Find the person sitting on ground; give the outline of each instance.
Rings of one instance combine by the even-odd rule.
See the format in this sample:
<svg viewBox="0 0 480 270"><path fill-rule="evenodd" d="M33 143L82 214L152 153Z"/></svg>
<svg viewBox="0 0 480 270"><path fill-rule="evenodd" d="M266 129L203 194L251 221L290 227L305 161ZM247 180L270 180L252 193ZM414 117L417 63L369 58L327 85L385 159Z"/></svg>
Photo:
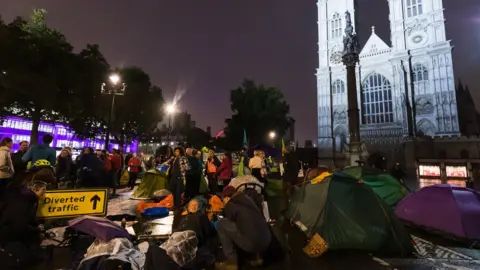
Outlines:
<svg viewBox="0 0 480 270"><path fill-rule="evenodd" d="M22 186L8 192L2 203L0 211L0 258L2 265L6 262L2 259L7 257L7 265L9 260L18 260L21 265L25 266L31 263L38 257L39 253L43 226L38 223L36 215L39 199L43 198L46 192L47 183L40 181L31 181L27 187Z"/></svg>
<svg viewBox="0 0 480 270"><path fill-rule="evenodd" d="M190 230L195 232L198 239L199 247L206 243L213 234L213 229L209 220L206 214L206 205L207 203L205 199L199 197L191 199L187 206L187 210L182 216L179 226L175 231L183 231Z"/></svg>
<svg viewBox="0 0 480 270"><path fill-rule="evenodd" d="M226 261L216 264L216 269L238 269L238 261L235 246L246 252L257 254L257 260L250 262L254 265L261 265L262 261L258 254L262 253L267 250L272 238L268 225L261 210L253 201L250 197L242 192L237 192L233 186L228 186L222 194L225 206L224 211L225 217L218 220L215 225L222 246Z"/></svg>
<svg viewBox="0 0 480 270"><path fill-rule="evenodd" d="M215 261L213 242L213 237L215 232L206 214L206 209L207 203L205 199L201 197L197 197L189 201L187 207L187 211L183 214L178 227L173 232L188 231L194 231L198 242L198 248L196 256L194 260L182 269L202 269L213 265Z"/></svg>

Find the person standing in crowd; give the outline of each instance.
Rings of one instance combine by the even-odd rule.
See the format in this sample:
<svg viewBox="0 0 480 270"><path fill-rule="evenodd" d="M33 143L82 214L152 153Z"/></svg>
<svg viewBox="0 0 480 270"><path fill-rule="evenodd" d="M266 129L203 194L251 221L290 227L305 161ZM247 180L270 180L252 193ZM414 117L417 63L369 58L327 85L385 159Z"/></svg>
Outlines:
<svg viewBox="0 0 480 270"><path fill-rule="evenodd" d="M264 164L264 162L262 158L262 151L258 150L254 150L254 155L249 161L249 167L251 170L251 174L255 177L261 182L264 183L265 181L263 174Z"/></svg>
<svg viewBox="0 0 480 270"><path fill-rule="evenodd" d="M217 174L217 169L221 164L221 163L213 150L208 151L208 158L205 165L205 175L207 176L208 184L209 189L211 194L216 195L218 191L218 186L216 174Z"/></svg>
<svg viewBox="0 0 480 270"><path fill-rule="evenodd" d="M199 193L200 183L202 175L202 168L201 164L198 160L197 155L198 151L196 149L188 148L186 152L187 157L190 168L186 173L186 181L185 196L188 200L192 199Z"/></svg>
<svg viewBox="0 0 480 270"><path fill-rule="evenodd" d="M245 192L236 192L235 187L229 186L222 193L224 204L224 211L225 217L218 220L215 225L222 247L226 261L217 263L215 269L238 269L237 248L249 253L253 253L257 254L256 260L251 262L252 265L261 265L262 261L259 254L267 250L270 244L272 237L269 227L260 208L255 203Z"/></svg>
<svg viewBox="0 0 480 270"><path fill-rule="evenodd" d="M32 146L25 154L22 158L23 162L28 163L29 161L33 165L36 161L41 160L45 160L49 161L51 166L55 166L56 160L56 153L55 149L51 148L50 145L51 144L53 140L53 136L51 134L47 134L43 136L42 140L43 144L40 144Z"/></svg>
<svg viewBox="0 0 480 270"><path fill-rule="evenodd" d="M171 162L169 174L170 186L171 191L173 196L174 204L174 210L179 211L181 207L181 196L183 188L186 173L190 170L190 166L187 159L185 156L184 148L180 147L176 147L174 150L174 156L175 156Z"/></svg>
<svg viewBox="0 0 480 270"><path fill-rule="evenodd" d="M68 182L71 174L72 164L72 158L70 152L66 149L62 149L62 150L57 158L57 161L55 169L55 173L57 180L61 183L63 183Z"/></svg>
<svg viewBox="0 0 480 270"><path fill-rule="evenodd" d="M12 155L12 159L15 171L17 173L25 171L27 169L27 165L26 163L22 161L22 158L27 151L28 149L29 143L26 141L21 141L19 144L19 150L13 154Z"/></svg>
<svg viewBox="0 0 480 270"><path fill-rule="evenodd" d="M100 159L96 155L95 151L91 147L87 147L84 151L81 157L79 167L81 171L80 176L83 187L98 187L101 181L101 175L104 165Z"/></svg>
<svg viewBox="0 0 480 270"><path fill-rule="evenodd" d="M124 163L125 167L128 168L129 166L129 162L132 157L133 157L133 153L129 153L125 156Z"/></svg>
<svg viewBox="0 0 480 270"><path fill-rule="evenodd" d="M232 156L230 152L225 152L221 164L218 168L216 173L218 178L222 184L221 190L223 191L224 187L227 187L229 184L233 175L233 165Z"/></svg>
<svg viewBox="0 0 480 270"><path fill-rule="evenodd" d="M13 145L13 142L11 138L3 138L0 142L0 196L3 196L7 188L13 177L15 172L13 162L11 156L11 149Z"/></svg>
<svg viewBox="0 0 480 270"><path fill-rule="evenodd" d="M113 149L111 154L110 157L112 165L112 176L111 180L112 184L112 195L115 196L116 194L116 187L121 183L119 183L121 175L122 165L122 159L117 149Z"/></svg>
<svg viewBox="0 0 480 270"><path fill-rule="evenodd" d="M138 175L140 171L140 168L142 164L141 160L139 159L137 155L133 154L132 155L128 162L129 172L129 187L132 189L134 189L137 178L138 180Z"/></svg>
<svg viewBox="0 0 480 270"><path fill-rule="evenodd" d="M103 186L107 187L111 187L111 183L112 175L111 173L112 169L112 163L110 158L106 150L101 150L100 157L100 158L103 162L104 168L103 166L102 181Z"/></svg>

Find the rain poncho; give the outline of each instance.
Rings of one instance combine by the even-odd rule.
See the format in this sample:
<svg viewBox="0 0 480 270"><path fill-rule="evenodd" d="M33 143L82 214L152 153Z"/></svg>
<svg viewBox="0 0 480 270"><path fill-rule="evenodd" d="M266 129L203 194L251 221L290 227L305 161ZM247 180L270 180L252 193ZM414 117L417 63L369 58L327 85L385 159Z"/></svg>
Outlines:
<svg viewBox="0 0 480 270"><path fill-rule="evenodd" d="M135 248L132 242L125 238L116 238L106 242L97 239L96 241L91 244L86 253L78 268L79 270L88 269L96 269L94 265L101 265L103 260L118 260L123 261L131 264L131 269L136 270L142 270L145 263L145 255Z"/></svg>
<svg viewBox="0 0 480 270"><path fill-rule="evenodd" d="M160 246L160 247L166 251L167 255L181 267L182 267L192 261L196 257L196 253L198 248L198 241L195 232L187 230L189 231L176 232L172 234L168 240Z"/></svg>

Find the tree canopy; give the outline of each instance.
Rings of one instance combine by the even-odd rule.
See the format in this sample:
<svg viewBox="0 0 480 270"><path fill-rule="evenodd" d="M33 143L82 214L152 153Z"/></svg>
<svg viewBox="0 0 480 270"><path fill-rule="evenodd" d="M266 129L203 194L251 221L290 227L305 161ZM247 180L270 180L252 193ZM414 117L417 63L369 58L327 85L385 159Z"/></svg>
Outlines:
<svg viewBox="0 0 480 270"><path fill-rule="evenodd" d="M232 117L226 120L227 127L226 130L226 137L230 149L240 149L243 145L244 129L247 136L248 142L251 145L268 141L268 132L275 131L279 138L284 135L289 126L289 106L284 99L282 92L278 88L270 86L260 85L251 80L244 80L241 85L230 93L231 109L233 113Z"/></svg>
<svg viewBox="0 0 480 270"><path fill-rule="evenodd" d="M63 34L47 25L45 19L47 12L42 9L35 9L28 20L18 17L8 24L0 20L0 90L0 116L15 115L32 120L31 142L36 144L38 137L38 129L40 121L59 121L70 124L72 130L81 136L91 138L104 133L107 125L111 101L111 96L101 94L101 84L107 81L112 69L96 44L89 44L78 53L73 52L73 47ZM127 67L117 70L127 87L125 95L116 97L112 133L122 141L129 141L144 133L151 131L156 123L162 119L163 98L161 89L151 83L149 75L137 67Z"/></svg>

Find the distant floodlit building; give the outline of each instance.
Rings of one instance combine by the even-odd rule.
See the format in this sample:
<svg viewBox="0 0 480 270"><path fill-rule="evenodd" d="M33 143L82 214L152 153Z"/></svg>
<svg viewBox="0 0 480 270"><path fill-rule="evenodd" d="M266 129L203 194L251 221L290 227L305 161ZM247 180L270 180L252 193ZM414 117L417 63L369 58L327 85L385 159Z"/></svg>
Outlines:
<svg viewBox="0 0 480 270"><path fill-rule="evenodd" d="M54 137L51 147L57 148L70 147L74 149L80 149L88 147L91 147L95 149L105 149L105 141L100 136L92 140L79 138L71 131L67 125L56 123L41 122L39 126L39 142L41 141L41 137L46 134L52 134ZM7 137L11 137L14 143L13 150L17 150L19 146L17 145L22 141L30 141L30 134L32 126L32 122L18 117L7 117L0 125L0 138ZM136 152L138 143L134 142L127 145L122 149L126 152ZM117 143L110 144L111 148L119 149L119 144Z"/></svg>
<svg viewBox="0 0 480 270"><path fill-rule="evenodd" d="M452 46L446 36L442 1L410 0L388 0L389 10L391 45L387 45L376 33L373 26L368 40L361 51L359 64L356 71L358 97L361 119L361 140L366 142L370 152L377 150L393 152L400 147L403 137L408 134L408 116L417 133L429 136L459 136L459 127L452 58ZM317 73L318 125L318 145L327 155L333 146L340 152L344 143L348 142L347 86L346 69L342 62L343 41L346 11L350 12L355 24L355 0L318 0L319 67Z"/></svg>

